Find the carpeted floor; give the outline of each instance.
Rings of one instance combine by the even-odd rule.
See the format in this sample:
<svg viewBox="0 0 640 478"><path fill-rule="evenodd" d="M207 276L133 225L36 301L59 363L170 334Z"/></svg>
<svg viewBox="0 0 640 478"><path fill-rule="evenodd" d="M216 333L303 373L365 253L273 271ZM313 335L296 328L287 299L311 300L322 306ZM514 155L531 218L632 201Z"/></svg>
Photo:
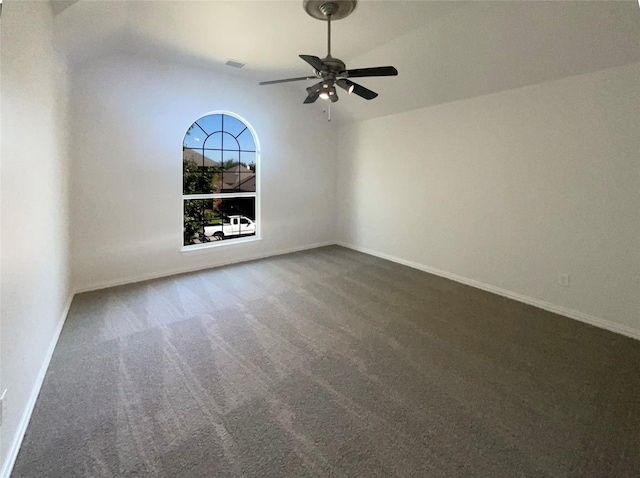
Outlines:
<svg viewBox="0 0 640 478"><path fill-rule="evenodd" d="M12 477L115 477L334 476L357 477L393 476L458 477L640 477L640 342L406 267L336 246L78 295L73 302L13 472Z"/></svg>

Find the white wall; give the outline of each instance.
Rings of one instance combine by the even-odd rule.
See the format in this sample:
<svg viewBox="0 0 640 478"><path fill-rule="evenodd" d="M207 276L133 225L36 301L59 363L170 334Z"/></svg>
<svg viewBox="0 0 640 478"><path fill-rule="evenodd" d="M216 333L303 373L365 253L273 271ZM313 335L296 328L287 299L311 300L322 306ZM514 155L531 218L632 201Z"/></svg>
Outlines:
<svg viewBox="0 0 640 478"><path fill-rule="evenodd" d="M68 264L68 174L66 120L66 66L52 48L52 13L48 2L15 2L4 2L1 27L2 63L1 94L2 105L1 186L1 293L0 326L1 333L0 390L7 389L6 412L1 431L0 460L1 476L6 476L15 456L29 414L70 300Z"/></svg>
<svg viewBox="0 0 640 478"><path fill-rule="evenodd" d="M339 240L353 247L386 256L541 305L576 318L640 337L640 134L640 63L362 122L343 129L340 146L338 221ZM571 274L570 287L558 285L558 274Z"/></svg>
<svg viewBox="0 0 640 478"><path fill-rule="evenodd" d="M200 268L322 244L335 242L334 152L330 137L331 126L316 105L310 107L293 97L288 89L260 87L255 83L189 66L123 54L107 57L72 71L71 125L73 201L71 218L73 274L75 289L83 290ZM261 145L261 213L260 224L263 240L209 249L199 253L181 253L182 233L182 142L186 129L195 119L212 110L226 110L239 114L254 127Z"/></svg>

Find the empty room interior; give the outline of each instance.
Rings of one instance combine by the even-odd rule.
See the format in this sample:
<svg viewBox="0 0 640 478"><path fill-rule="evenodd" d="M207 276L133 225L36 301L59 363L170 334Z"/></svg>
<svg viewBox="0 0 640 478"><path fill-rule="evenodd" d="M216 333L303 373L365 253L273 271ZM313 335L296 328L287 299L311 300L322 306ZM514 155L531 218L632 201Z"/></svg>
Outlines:
<svg viewBox="0 0 640 478"><path fill-rule="evenodd" d="M3 0L0 11L1 165L0 478L157 476L162 477L281 476L640 477L640 6L638 1L541 1L263 0L259 1Z"/></svg>

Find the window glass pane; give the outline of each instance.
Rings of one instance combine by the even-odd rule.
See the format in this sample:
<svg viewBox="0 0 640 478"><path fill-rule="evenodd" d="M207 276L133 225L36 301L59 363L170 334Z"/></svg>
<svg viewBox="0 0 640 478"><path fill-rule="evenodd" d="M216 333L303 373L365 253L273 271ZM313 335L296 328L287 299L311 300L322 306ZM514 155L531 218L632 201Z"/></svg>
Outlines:
<svg viewBox="0 0 640 478"><path fill-rule="evenodd" d="M196 194L208 194L221 192L222 186L222 177L221 170L218 164L196 152L189 150L185 150L183 157L183 195Z"/></svg>
<svg viewBox="0 0 640 478"><path fill-rule="evenodd" d="M207 135L194 123L189 129L185 135L183 143L183 147L188 148L201 148L205 139L206 139Z"/></svg>
<svg viewBox="0 0 640 478"><path fill-rule="evenodd" d="M184 238L184 244L187 245L202 242L204 234L203 225L204 205L204 201L198 200L185 200L183 213L184 215L184 226L183 230Z"/></svg>
<svg viewBox="0 0 640 478"><path fill-rule="evenodd" d="M224 160L222 166L224 170L228 170L234 168L238 166L240 156L239 152L235 151L224 151L223 156Z"/></svg>
<svg viewBox="0 0 640 478"><path fill-rule="evenodd" d="M256 234L255 211L255 197L248 198L234 198L195 200L184 200L184 245L197 244L252 235Z"/></svg>
<svg viewBox="0 0 640 478"><path fill-rule="evenodd" d="M253 235L256 233L255 212L255 197L248 198L218 198L212 200L212 208L205 221L204 232L205 236L204 240L208 242L220 240L224 240Z"/></svg>
<svg viewBox="0 0 640 478"><path fill-rule="evenodd" d="M250 169L243 165L239 165L224 171L222 174L223 186L222 184L223 189L221 192L256 192L256 174Z"/></svg>
<svg viewBox="0 0 640 478"><path fill-rule="evenodd" d="M204 166L203 161L202 150L186 148L183 148L183 164L187 163L192 162L197 166Z"/></svg>
<svg viewBox="0 0 640 478"><path fill-rule="evenodd" d="M199 119L195 122L209 135L222 130L222 114L212 114Z"/></svg>
<svg viewBox="0 0 640 478"><path fill-rule="evenodd" d="M200 221L196 222L185 222L184 235L184 244L185 246L189 245L206 243L207 242L204 231L204 227Z"/></svg>
<svg viewBox="0 0 640 478"><path fill-rule="evenodd" d="M209 136L203 143L205 149L218 150L222 149L222 139L224 134L220 132L216 132Z"/></svg>
<svg viewBox="0 0 640 478"><path fill-rule="evenodd" d="M237 137L240 144L240 149L244 151L255 151L255 142L253 136L248 128Z"/></svg>
<svg viewBox="0 0 640 478"><path fill-rule="evenodd" d="M223 162L222 180L222 192L256 192L256 184L255 163L247 164L243 162L239 162L239 155L225 153L227 159Z"/></svg>
<svg viewBox="0 0 640 478"><path fill-rule="evenodd" d="M183 195L196 194L198 191L201 173L200 168L194 159L190 157L185 156L183 163Z"/></svg>
<svg viewBox="0 0 640 478"><path fill-rule="evenodd" d="M232 116L224 115L224 121L223 126L225 131L229 133L235 137L238 137L243 131L247 126L241 121Z"/></svg>
<svg viewBox="0 0 640 478"><path fill-rule="evenodd" d="M255 197L245 197L241 198L230 198L214 199L214 208L222 217L227 219L231 216L244 216L251 221L255 221Z"/></svg>
<svg viewBox="0 0 640 478"><path fill-rule="evenodd" d="M205 153L204 154L203 166L210 167L220 167L221 151L213 151L204 149L197 152L201 153Z"/></svg>
<svg viewBox="0 0 640 478"><path fill-rule="evenodd" d="M207 178L205 182L205 185L207 189L206 193L221 193L223 188L222 181L222 173L220 168L218 166L214 167L207 168Z"/></svg>
<svg viewBox="0 0 640 478"><path fill-rule="evenodd" d="M240 158L240 163L254 173L258 172L257 171L256 166L256 153L242 153L241 151Z"/></svg>
<svg viewBox="0 0 640 478"><path fill-rule="evenodd" d="M184 201L184 245L188 245L208 242L205 233L205 227L218 222L221 220L221 216L214 211L214 199L188 199Z"/></svg>
<svg viewBox="0 0 640 478"><path fill-rule="evenodd" d="M239 151L240 147L238 140L231 134L226 131L222 136L222 146L224 150L235 151Z"/></svg>

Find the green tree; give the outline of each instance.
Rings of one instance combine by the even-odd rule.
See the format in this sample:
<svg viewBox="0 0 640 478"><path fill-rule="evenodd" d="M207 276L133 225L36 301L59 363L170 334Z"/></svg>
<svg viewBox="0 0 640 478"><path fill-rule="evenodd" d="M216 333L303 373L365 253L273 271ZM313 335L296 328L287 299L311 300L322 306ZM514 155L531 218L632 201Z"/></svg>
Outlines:
<svg viewBox="0 0 640 478"><path fill-rule="evenodd" d="M198 194L209 194L218 192L221 179L221 171L219 166L204 167L198 165L194 159L188 158L183 161L183 195ZM209 199L190 199L184 201L184 225L183 232L185 245L189 245L194 243L194 239L199 236L204 240L204 234L203 225L216 221L217 216L213 210L213 200Z"/></svg>

